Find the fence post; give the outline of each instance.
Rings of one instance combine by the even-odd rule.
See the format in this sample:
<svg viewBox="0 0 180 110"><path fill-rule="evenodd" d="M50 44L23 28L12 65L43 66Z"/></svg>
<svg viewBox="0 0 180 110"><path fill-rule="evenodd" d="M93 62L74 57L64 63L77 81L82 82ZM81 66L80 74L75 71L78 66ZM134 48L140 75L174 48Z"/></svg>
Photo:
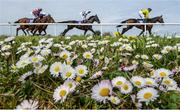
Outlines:
<svg viewBox="0 0 180 110"><path fill-rule="evenodd" d="M147 36L147 31L146 27L147 29L146 24L145 22L144 27L145 30L143 31L145 32L145 36Z"/></svg>
<svg viewBox="0 0 180 110"><path fill-rule="evenodd" d="M55 36L57 36L57 24L56 23L54 24L55 28L54 33L55 31Z"/></svg>
<svg viewBox="0 0 180 110"><path fill-rule="evenodd" d="M101 23L101 38L103 36L103 32L102 25Z"/></svg>

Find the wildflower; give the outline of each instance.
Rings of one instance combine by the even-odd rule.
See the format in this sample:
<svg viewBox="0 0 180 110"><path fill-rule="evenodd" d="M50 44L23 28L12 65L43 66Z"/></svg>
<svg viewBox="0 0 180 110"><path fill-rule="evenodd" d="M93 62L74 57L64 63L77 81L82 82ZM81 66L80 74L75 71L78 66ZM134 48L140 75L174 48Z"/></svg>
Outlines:
<svg viewBox="0 0 180 110"><path fill-rule="evenodd" d="M126 78L119 76L120 77L113 78L111 82L112 82L113 87L119 87L123 85L126 81Z"/></svg>
<svg viewBox="0 0 180 110"><path fill-rule="evenodd" d="M16 110L34 110L38 109L38 101L28 100L30 101L26 100L24 100L20 103L22 104L18 104L20 105L16 106Z"/></svg>
<svg viewBox="0 0 180 110"><path fill-rule="evenodd" d="M113 96L110 96L109 100L112 101L110 102L116 105L120 104L121 100L117 97Z"/></svg>
<svg viewBox="0 0 180 110"><path fill-rule="evenodd" d="M173 74L171 71L163 68L159 69L158 69L154 71L155 76L159 78L167 77L171 74Z"/></svg>
<svg viewBox="0 0 180 110"><path fill-rule="evenodd" d="M112 95L112 86L109 80L102 80L101 82L95 85L92 89L92 98L96 100L96 101L103 102L105 103L108 98L109 100L109 96Z"/></svg>
<svg viewBox="0 0 180 110"><path fill-rule="evenodd" d="M64 65L61 76L62 76L63 79L73 79L74 78L76 74L74 73L76 72L73 67L72 67L69 65Z"/></svg>
<svg viewBox="0 0 180 110"><path fill-rule="evenodd" d="M57 62L53 63L50 67L50 72L53 76L58 77L60 73L61 71L62 73L62 70L63 66L61 62Z"/></svg>
<svg viewBox="0 0 180 110"><path fill-rule="evenodd" d="M88 71L86 66L82 65L78 65L75 69L77 74L78 75L82 77L87 75L85 74L88 74Z"/></svg>
<svg viewBox="0 0 180 110"><path fill-rule="evenodd" d="M123 94L127 94L131 92L132 92L133 87L131 83L128 81L126 81L120 88L121 93Z"/></svg>
<svg viewBox="0 0 180 110"><path fill-rule="evenodd" d="M144 88L140 90L137 94L137 98L138 98L140 102L148 102L153 101L157 99L158 96L159 98L158 91L156 89L152 88Z"/></svg>
<svg viewBox="0 0 180 110"><path fill-rule="evenodd" d="M93 57L92 53L90 52L85 52L84 54L83 52L83 57L86 59L92 59Z"/></svg>
<svg viewBox="0 0 180 110"><path fill-rule="evenodd" d="M144 86L145 82L144 78L143 78L139 76L134 76L131 78L131 82L137 87L140 88Z"/></svg>
<svg viewBox="0 0 180 110"><path fill-rule="evenodd" d="M60 101L61 103L64 102L67 97L67 95L68 95L70 91L69 92L69 87L65 85L60 85L62 86L57 87L54 92L53 94L53 98L55 101L56 102Z"/></svg>

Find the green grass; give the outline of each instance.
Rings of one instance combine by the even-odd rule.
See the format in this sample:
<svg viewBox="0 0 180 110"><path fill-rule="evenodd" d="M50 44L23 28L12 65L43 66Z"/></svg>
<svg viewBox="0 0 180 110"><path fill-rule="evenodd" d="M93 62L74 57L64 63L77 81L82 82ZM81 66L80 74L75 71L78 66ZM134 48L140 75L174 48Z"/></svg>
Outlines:
<svg viewBox="0 0 180 110"><path fill-rule="evenodd" d="M157 36L150 36L155 43L160 45L157 47L146 48L148 40L146 36L136 37L132 36L126 37L120 37L102 36L104 37L96 36L92 38L94 39L89 40L84 36L71 36L70 39L66 39L66 37L39 36L18 36L13 43L5 43L12 46L12 49L8 50L11 54L10 56L3 56L1 51L0 60L0 109L13 109L25 99L30 99L39 100L39 109L58 109L56 108L65 109L108 109L119 108L124 109L133 108L137 108L131 99L130 94L122 95L118 90L114 90L117 94L122 100L121 104L115 105L109 102L105 104L96 101L91 98L91 88L96 84L102 80L107 79L111 80L117 76L123 76L127 78L133 76L138 75L144 77L149 77L150 69L144 68L142 62L146 61L145 60L135 58L136 55L141 55L146 54L149 58L147 61L148 62L153 65L153 69L165 68L171 70L180 65L180 53L177 51L172 51L167 54L161 54L161 50L166 46L174 46L180 43L180 38L173 38L169 39L165 37ZM22 83L18 80L20 76L29 71L33 71L34 65L30 64L24 68L19 69L15 72L12 72L11 64L16 64L19 60L20 56L26 52L21 52L20 54L16 54L18 47L20 47L22 43L27 42L32 42L32 45L35 46L39 45L38 41L43 38L53 38L53 42L60 44L63 40L64 44L69 46L69 42L77 40L83 41L83 45L85 41L89 42L95 40L103 41L104 40L109 40L109 42L105 45L95 47L89 46L85 49L78 45L74 45L67 49L68 51L75 52L79 56L75 61L74 59L72 66L77 66L78 60L82 59L84 60L83 65L87 66L89 71L88 75L83 80L74 93L69 94L65 102L61 103L59 102L55 103L53 99L53 92L59 85L63 84L64 80L60 77L56 78L52 77L49 71L50 65L57 61L63 62L62 58L52 56L52 54L46 57L43 63L49 65L48 69L44 73L39 75L35 74L32 75L26 79L25 83ZM169 92L160 93L160 97L154 102L152 102L148 105L144 104L143 107L146 109L152 108L171 109L180 109L180 96L179 92L175 91L167 91ZM138 69L131 72L124 72L118 70L121 64L120 60L124 60L128 58L127 65L132 65L132 60L137 60L139 63ZM93 61L83 59L82 54L87 51L89 51L94 48L99 51L103 47L105 51L99 54L96 50L93 58L99 59L100 63L97 67L95 67ZM134 50L131 52L125 50L119 51L120 46L115 47L109 46L112 44L122 38L123 39L128 39L128 42ZM96 72L100 70L104 67L104 57L113 58L110 62L107 67L109 67L104 72L102 77L97 79L92 80L88 79L91 76ZM177 82L178 88L180 84L180 74L178 73L172 77ZM151 57L155 54L160 54L163 56L161 60L155 60ZM51 47L52 53L57 53L60 51L55 47ZM127 53L127 52L132 54L125 57L119 54ZM4 41L5 37L0 37L0 41ZM133 93L136 93L136 88ZM123 40L119 42L124 43Z"/></svg>

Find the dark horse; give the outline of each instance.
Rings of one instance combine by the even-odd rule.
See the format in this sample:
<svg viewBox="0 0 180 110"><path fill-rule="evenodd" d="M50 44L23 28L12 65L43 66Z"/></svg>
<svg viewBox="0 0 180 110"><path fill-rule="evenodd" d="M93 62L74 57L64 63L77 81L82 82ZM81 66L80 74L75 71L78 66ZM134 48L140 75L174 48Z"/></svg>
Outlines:
<svg viewBox="0 0 180 110"><path fill-rule="evenodd" d="M18 36L18 31L21 30L23 31L26 36L28 32L29 35L29 30L34 36L37 31L38 31L41 36L41 33L43 30L46 35L46 31L47 25L19 25L21 26L17 28L16 31L16 36ZM51 23L55 22L53 18L52 19L51 15L47 15L49 16L45 16L40 18L35 21L35 23ZM30 21L30 19L28 18L23 18L19 19L20 20L13 22L16 23L29 23Z"/></svg>
<svg viewBox="0 0 180 110"><path fill-rule="evenodd" d="M74 20L68 20L70 21L66 21L58 22L59 23L77 23L77 25L69 25L68 24L67 29L64 30L61 34L62 36L66 36L64 35L70 30L74 28L81 29L79 30L84 30L84 34L85 36L88 30L89 30L95 34L96 34L94 30L92 29L92 25L78 25L78 23L83 23L81 22ZM100 23L100 21L97 15L93 15L95 16L90 16L87 20L86 22L82 22L85 23L94 23L95 22Z"/></svg>
<svg viewBox="0 0 180 110"><path fill-rule="evenodd" d="M142 30L142 31L139 35L139 36L143 34L145 30L145 26L143 25L129 25L125 28L123 28L121 35L122 33L122 35L126 32L134 27L135 27ZM147 23L155 23L159 22L160 23L164 23L164 21L162 15L161 16L155 17L147 20ZM122 23L139 23L139 20L141 19L130 19L126 20L121 22ZM153 25L147 25L146 27L146 31L147 29L150 35L153 33L151 31L153 27ZM123 25L118 25L117 28L117 30L119 26L120 27Z"/></svg>
<svg viewBox="0 0 180 110"><path fill-rule="evenodd" d="M35 35L37 31L38 31L41 36L42 30L45 34L43 35L46 35L46 30L48 25L35 25L35 26L33 30L33 35ZM45 16L40 19L36 20L36 23L55 23L55 20L50 16L52 15L48 15L46 16Z"/></svg>

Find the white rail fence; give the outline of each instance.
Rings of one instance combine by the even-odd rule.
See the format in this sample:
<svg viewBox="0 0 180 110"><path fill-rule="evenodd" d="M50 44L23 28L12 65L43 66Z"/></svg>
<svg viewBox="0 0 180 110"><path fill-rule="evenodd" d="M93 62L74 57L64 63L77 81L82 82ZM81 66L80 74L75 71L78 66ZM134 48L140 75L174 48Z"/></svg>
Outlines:
<svg viewBox="0 0 180 110"><path fill-rule="evenodd" d="M173 26L177 25L175 26L180 26L180 23L98 23L100 24L94 23L95 24L89 23L83 23L85 24L81 23L0 23L0 26L7 26L11 27L9 29L11 33L12 31L12 27L16 26L25 25L54 25L55 27L54 32L56 36L57 34L57 26L62 25L62 26L73 25L78 25L85 26L89 25L94 26L100 26L101 35L102 37L103 31L103 26L115 26L120 25L124 26L133 25L143 25L145 30L145 35L147 35L147 26L150 25L162 25L160 26L169 25Z"/></svg>

